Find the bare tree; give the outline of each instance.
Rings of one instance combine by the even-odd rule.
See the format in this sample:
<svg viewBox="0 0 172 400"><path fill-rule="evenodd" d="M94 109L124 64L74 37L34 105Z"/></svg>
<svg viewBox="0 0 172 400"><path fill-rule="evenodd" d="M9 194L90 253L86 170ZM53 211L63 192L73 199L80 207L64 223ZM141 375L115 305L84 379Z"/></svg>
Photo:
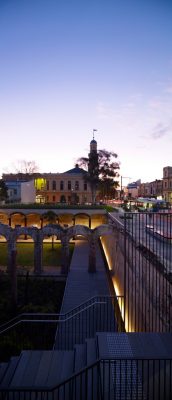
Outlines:
<svg viewBox="0 0 172 400"><path fill-rule="evenodd" d="M5 174L13 173L14 174L24 174L31 175L38 172L39 170L39 169L35 161L19 160L17 160L14 162L8 167L4 169Z"/></svg>
<svg viewBox="0 0 172 400"><path fill-rule="evenodd" d="M17 163L14 164L14 168L16 173L19 173L30 174L28 175L38 172L38 167L35 161L19 160L18 159Z"/></svg>

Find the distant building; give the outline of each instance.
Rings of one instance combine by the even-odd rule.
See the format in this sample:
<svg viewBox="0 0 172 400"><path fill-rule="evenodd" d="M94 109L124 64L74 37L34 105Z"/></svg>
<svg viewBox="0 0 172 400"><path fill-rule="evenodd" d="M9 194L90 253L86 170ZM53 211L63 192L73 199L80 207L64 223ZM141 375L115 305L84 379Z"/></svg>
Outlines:
<svg viewBox="0 0 172 400"><path fill-rule="evenodd" d="M33 202L42 203L56 203L79 204L92 203L92 194L90 186L85 177L88 172L80 167L76 163L75 167L63 173L43 173L25 174L21 173L15 174L4 174L3 178L8 188L9 202L14 203L20 202L29 203ZM93 139L90 143L89 161L88 168L89 171L95 167L95 163L99 159L97 154L97 160L95 156L97 153L97 142Z"/></svg>
<svg viewBox="0 0 172 400"><path fill-rule="evenodd" d="M129 199L134 199L138 197L138 193L140 184L141 184L141 180L137 180L136 182L129 183L127 186L127 195Z"/></svg>
<svg viewBox="0 0 172 400"><path fill-rule="evenodd" d="M172 205L172 167L168 166L163 168L163 196L166 201L171 203Z"/></svg>

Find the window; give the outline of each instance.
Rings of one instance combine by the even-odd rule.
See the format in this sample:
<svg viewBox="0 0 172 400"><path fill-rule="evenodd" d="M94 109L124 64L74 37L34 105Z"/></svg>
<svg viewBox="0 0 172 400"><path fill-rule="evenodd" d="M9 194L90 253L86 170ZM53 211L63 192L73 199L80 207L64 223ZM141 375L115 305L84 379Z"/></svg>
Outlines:
<svg viewBox="0 0 172 400"><path fill-rule="evenodd" d="M75 190L79 190L79 181L75 181Z"/></svg>
<svg viewBox="0 0 172 400"><path fill-rule="evenodd" d="M62 181L60 181L60 190L64 190L64 182Z"/></svg>
<svg viewBox="0 0 172 400"><path fill-rule="evenodd" d="M17 195L17 189L14 189L14 195Z"/></svg>
<svg viewBox="0 0 172 400"><path fill-rule="evenodd" d="M84 186L84 191L87 191L87 183L85 181Z"/></svg>
<svg viewBox="0 0 172 400"><path fill-rule="evenodd" d="M68 190L71 190L71 181L68 181Z"/></svg>
<svg viewBox="0 0 172 400"><path fill-rule="evenodd" d="M49 181L47 181L47 190L49 190Z"/></svg>
<svg viewBox="0 0 172 400"><path fill-rule="evenodd" d="M56 190L56 181L53 180L52 183L52 190Z"/></svg>
<svg viewBox="0 0 172 400"><path fill-rule="evenodd" d="M56 199L54 195L53 194L52 200L53 198L53 202L55 202L55 198Z"/></svg>
<svg viewBox="0 0 172 400"><path fill-rule="evenodd" d="M167 182L165 180L164 185L165 183L165 188L167 188Z"/></svg>

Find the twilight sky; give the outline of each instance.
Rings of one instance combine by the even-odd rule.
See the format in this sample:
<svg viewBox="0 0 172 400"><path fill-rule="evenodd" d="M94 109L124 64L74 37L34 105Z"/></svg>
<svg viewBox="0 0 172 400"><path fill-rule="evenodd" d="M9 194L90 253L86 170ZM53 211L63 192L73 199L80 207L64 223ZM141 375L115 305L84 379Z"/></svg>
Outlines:
<svg viewBox="0 0 172 400"><path fill-rule="evenodd" d="M142 182L161 178L163 166L172 166L172 0L0 0L0 174L7 171L13 172L13 162L16 164L18 159L33 160L38 164L40 172L62 172L73 167L78 156L87 156L93 128L98 130L96 137L100 149L104 148L118 153L121 165L121 176L130 177L130 181L141 178ZM129 179L123 180L123 184L128 183Z"/></svg>

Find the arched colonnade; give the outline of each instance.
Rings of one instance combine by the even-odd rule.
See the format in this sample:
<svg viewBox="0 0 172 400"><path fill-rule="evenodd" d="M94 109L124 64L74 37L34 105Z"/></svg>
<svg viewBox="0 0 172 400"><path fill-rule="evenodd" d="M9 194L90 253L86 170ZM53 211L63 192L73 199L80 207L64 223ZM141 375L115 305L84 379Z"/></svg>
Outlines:
<svg viewBox="0 0 172 400"><path fill-rule="evenodd" d="M63 227L68 227L78 225L78 224L86 226L92 229L99 225L107 223L107 218L105 214L90 214L85 212L69 213L71 212L65 213L59 213L45 209L38 212L29 210L30 211L24 211L14 210L11 212L4 210L0 212L0 223L6 224L12 228L19 227L30 227L34 226L41 229L48 224L56 223Z"/></svg>
<svg viewBox="0 0 172 400"><path fill-rule="evenodd" d="M18 237L22 235L26 235L30 236L33 240L34 244L34 274L40 274L43 272L42 259L43 245L43 241L46 237L54 235L61 241L62 249L62 253L61 274L67 274L69 269L69 242L73 237L82 236L88 241L89 245L89 259L88 272L96 272L96 242L101 236L115 233L115 227L111 224L105 225L101 225L93 229L87 227L82 225L76 225L68 228L64 228L57 224L51 224L47 225L41 229L39 229L36 227L20 227L12 228L4 224L0 224L0 235L4 236L7 242L8 264L7 268L8 272L11 272L11 269L15 267L14 264L14 254L16 251L16 244Z"/></svg>

